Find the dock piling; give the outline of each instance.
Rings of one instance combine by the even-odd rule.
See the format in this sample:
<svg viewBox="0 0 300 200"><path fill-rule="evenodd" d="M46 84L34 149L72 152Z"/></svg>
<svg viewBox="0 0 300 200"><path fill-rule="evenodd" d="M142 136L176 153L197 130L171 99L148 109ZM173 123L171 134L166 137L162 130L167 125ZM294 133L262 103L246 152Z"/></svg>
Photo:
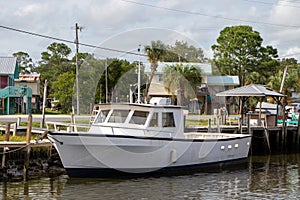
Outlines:
<svg viewBox="0 0 300 200"><path fill-rule="evenodd" d="M21 121L21 117L18 117L17 120L17 126L20 126Z"/></svg>
<svg viewBox="0 0 300 200"><path fill-rule="evenodd" d="M6 170L6 153L7 147L5 147L3 148L2 161L2 168L5 173ZM4 141L7 142L9 141L10 133L10 123L8 123L6 124L5 133L5 137Z"/></svg>
<svg viewBox="0 0 300 200"><path fill-rule="evenodd" d="M17 130L17 123L13 123L13 136L16 136Z"/></svg>
<svg viewBox="0 0 300 200"><path fill-rule="evenodd" d="M298 122L297 131L296 136L297 134L296 141L297 150L299 150L300 135L300 117L298 117Z"/></svg>
<svg viewBox="0 0 300 200"><path fill-rule="evenodd" d="M27 145L25 149L25 153L24 166L24 180L25 182L28 178L29 163L30 157L30 141L31 137L32 123L32 115L30 114L29 113L28 120L26 135L26 145Z"/></svg>

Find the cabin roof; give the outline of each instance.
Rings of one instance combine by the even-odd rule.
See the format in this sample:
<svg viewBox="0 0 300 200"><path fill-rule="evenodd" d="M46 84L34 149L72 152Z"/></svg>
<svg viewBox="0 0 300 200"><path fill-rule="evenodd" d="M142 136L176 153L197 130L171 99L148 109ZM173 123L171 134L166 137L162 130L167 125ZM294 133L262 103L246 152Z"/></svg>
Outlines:
<svg viewBox="0 0 300 200"><path fill-rule="evenodd" d="M182 106L172 105L159 105L145 104L131 103L133 104L123 103L115 103L117 104L112 103L110 104L97 104L100 106L100 110L102 108L108 107L119 108L124 108L129 107L127 108L134 107L138 107L143 108L141 107L148 108L158 108L156 109L163 108L176 109L180 109L184 108Z"/></svg>

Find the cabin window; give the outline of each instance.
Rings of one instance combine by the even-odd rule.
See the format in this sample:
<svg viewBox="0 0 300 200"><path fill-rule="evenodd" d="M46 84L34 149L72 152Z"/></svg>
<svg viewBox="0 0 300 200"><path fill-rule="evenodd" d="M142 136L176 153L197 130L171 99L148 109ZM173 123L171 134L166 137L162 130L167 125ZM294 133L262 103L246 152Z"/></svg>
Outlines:
<svg viewBox="0 0 300 200"><path fill-rule="evenodd" d="M151 119L150 124L149 126L152 127L158 127L158 113L156 112L154 112Z"/></svg>
<svg viewBox="0 0 300 200"><path fill-rule="evenodd" d="M100 110L100 112L97 117L95 121L95 123L103 123L105 120L110 110Z"/></svg>
<svg viewBox="0 0 300 200"><path fill-rule="evenodd" d="M108 121L108 122L113 123L124 123L128 115L130 110L113 110L113 111Z"/></svg>
<svg viewBox="0 0 300 200"><path fill-rule="evenodd" d="M165 127L175 127L175 125L174 116L172 112L163 112L162 115L162 126Z"/></svg>
<svg viewBox="0 0 300 200"><path fill-rule="evenodd" d="M149 114L149 112L141 111L134 111L134 112L129 122L129 123L141 125L144 125L146 121Z"/></svg>

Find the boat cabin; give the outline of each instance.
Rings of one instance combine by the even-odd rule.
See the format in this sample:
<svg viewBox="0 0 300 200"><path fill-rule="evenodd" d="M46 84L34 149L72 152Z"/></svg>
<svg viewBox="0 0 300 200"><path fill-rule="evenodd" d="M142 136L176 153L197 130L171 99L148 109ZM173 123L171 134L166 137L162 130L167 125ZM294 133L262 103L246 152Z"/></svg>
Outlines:
<svg viewBox="0 0 300 200"><path fill-rule="evenodd" d="M170 105L162 105L140 104L104 104L101 105L98 113L93 123L90 128L89 132L93 133L121 135L144 136L167 137L183 137L184 127L184 111L181 107Z"/></svg>

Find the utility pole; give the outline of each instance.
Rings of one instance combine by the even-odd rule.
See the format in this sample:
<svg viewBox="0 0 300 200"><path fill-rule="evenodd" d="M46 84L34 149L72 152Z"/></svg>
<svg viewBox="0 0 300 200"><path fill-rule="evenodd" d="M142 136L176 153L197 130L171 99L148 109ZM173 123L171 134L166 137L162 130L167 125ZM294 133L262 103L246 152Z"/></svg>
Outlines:
<svg viewBox="0 0 300 200"><path fill-rule="evenodd" d="M76 110L77 108L77 115L80 115L79 98L79 74L78 57L79 42L78 37L78 30L82 31L82 27L79 27L77 23L75 24L76 40L75 38L76 51L76 56L75 54L76 60L76 98L77 102L76 100L77 105Z"/></svg>
<svg viewBox="0 0 300 200"><path fill-rule="evenodd" d="M141 83L139 82L141 82L140 77L141 70L140 55L141 45L139 45L138 52L138 103L140 104L141 103L140 94L140 87Z"/></svg>
<svg viewBox="0 0 300 200"><path fill-rule="evenodd" d="M105 64L105 103L108 103L108 70L107 59L106 57Z"/></svg>
<svg viewBox="0 0 300 200"><path fill-rule="evenodd" d="M46 105L47 89L47 78L44 83L44 90L43 99L42 114L42 120L40 126L42 128L44 128L45 122L45 109Z"/></svg>
<svg viewBox="0 0 300 200"><path fill-rule="evenodd" d="M284 70L284 72L281 84L280 91L278 92L282 93L284 85L285 80L287 75L288 65L287 65Z"/></svg>

